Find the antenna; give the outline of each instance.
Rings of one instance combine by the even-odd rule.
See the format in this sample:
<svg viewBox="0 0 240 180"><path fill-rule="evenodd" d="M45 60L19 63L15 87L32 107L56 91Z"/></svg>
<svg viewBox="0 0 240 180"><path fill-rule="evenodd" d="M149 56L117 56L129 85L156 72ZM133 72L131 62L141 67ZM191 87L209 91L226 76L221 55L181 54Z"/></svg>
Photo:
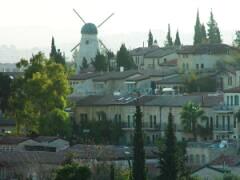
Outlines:
<svg viewBox="0 0 240 180"><path fill-rule="evenodd" d="M111 15L107 17L104 21L97 26L99 28L100 27L109 19L115 14L113 12Z"/></svg>
<svg viewBox="0 0 240 180"><path fill-rule="evenodd" d="M85 25L86 23L84 20L74 8L73 10L82 21Z"/></svg>

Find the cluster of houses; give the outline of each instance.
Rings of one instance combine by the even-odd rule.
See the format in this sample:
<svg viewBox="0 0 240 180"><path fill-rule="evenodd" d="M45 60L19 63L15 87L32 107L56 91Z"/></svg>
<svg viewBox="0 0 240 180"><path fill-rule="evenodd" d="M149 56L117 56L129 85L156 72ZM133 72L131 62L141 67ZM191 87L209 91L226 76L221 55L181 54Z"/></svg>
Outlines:
<svg viewBox="0 0 240 180"><path fill-rule="evenodd" d="M219 177L226 172L239 173L240 169L239 165L240 159L238 155L240 134L240 122L236 116L240 108L240 69L236 66L232 66L240 54L240 50L225 44L205 44L196 46L182 46L178 48L142 47L131 50L130 53L137 67L135 70L125 70L121 67L119 71L109 72L82 72L69 77L69 82L74 90L68 98L75 102L74 115L76 122L79 123L83 120L109 120L121 122L121 127L124 133L123 138L124 145L131 145L133 140L134 124L134 117L136 102L140 104L143 115L143 128L145 135L145 141L147 145L154 145L160 137L164 137L164 131L168 121L168 113L171 111L173 115L177 139L180 141L189 141L187 148L188 164L195 169L192 175L197 175L204 178ZM64 155L68 152L77 152L78 156L77 160L81 161L88 159L87 154L91 151L90 159L94 160L113 161L127 166L127 159L126 152L128 147L118 146L101 146L101 147L90 145L75 145L69 148L69 143L61 139L41 138L23 138L15 141L0 139L0 151L13 152L6 161L6 155L0 154L0 180L3 176L7 177L6 166L8 170L13 166L6 163L18 163L11 160L11 156L18 156L25 159L27 153L30 158L35 156L42 159L50 154L51 157L44 162L50 169L61 164L64 160ZM199 105L204 111L205 120L201 122L203 127L211 128L211 136L198 137L198 141L194 143L192 134L186 133L182 124L180 115L182 108L187 102L192 102ZM215 86L214 91L208 92L202 92L200 88L197 92L189 93L186 78L190 77L193 72L198 78L205 77L211 77ZM147 161L152 169L157 169L158 163L157 156L151 153L155 147L153 146L148 146ZM8 131L11 125L6 123L1 126L2 121L0 116L0 128L1 132ZM40 170L36 171L30 175L39 174ZM230 161L234 158L234 162Z"/></svg>

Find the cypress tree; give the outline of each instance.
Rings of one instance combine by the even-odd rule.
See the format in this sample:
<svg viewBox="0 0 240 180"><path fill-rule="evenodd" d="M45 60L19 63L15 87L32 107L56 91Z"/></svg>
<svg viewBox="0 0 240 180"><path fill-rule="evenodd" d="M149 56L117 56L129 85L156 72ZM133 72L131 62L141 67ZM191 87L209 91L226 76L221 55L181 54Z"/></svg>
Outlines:
<svg viewBox="0 0 240 180"><path fill-rule="evenodd" d="M194 33L194 45L197 45L202 43L202 27L200 21L199 15L199 11L197 11L196 24L195 22Z"/></svg>
<svg viewBox="0 0 240 180"><path fill-rule="evenodd" d="M150 29L148 36L148 47L151 47L153 44L153 36Z"/></svg>
<svg viewBox="0 0 240 180"><path fill-rule="evenodd" d="M107 64L106 57L98 51L96 55L95 59L92 63L92 64L94 67L96 71L106 71L107 69Z"/></svg>
<svg viewBox="0 0 240 180"><path fill-rule="evenodd" d="M116 58L117 66L117 67L121 67L122 66L126 69L134 69L136 67L132 58L130 54L125 45L126 44L122 44L119 51L118 50Z"/></svg>
<svg viewBox="0 0 240 180"><path fill-rule="evenodd" d="M239 48L240 46L240 31L239 30L235 32L235 34L236 38L235 38L233 43L234 43L235 46Z"/></svg>
<svg viewBox="0 0 240 180"><path fill-rule="evenodd" d="M133 144L133 174L133 180L146 180L145 163L145 155L143 138L142 123L142 113L140 107L140 106L137 101L135 117L134 141Z"/></svg>
<svg viewBox="0 0 240 180"><path fill-rule="evenodd" d="M177 180L178 174L179 174L178 169L178 150L177 146L176 137L174 131L173 117L171 112L169 112L168 119L168 123L167 128L165 132L165 145L163 149L159 148L159 155L160 161L159 159L160 167L160 179L167 180Z"/></svg>
<svg viewBox="0 0 240 180"><path fill-rule="evenodd" d="M220 43L222 42L221 37L220 31L218 27L217 23L214 18L212 11L210 13L210 18L208 24L207 22L208 28L208 39L209 43Z"/></svg>
<svg viewBox="0 0 240 180"><path fill-rule="evenodd" d="M57 50L56 49L54 37L52 37L51 46L50 58L53 59L55 59L57 55Z"/></svg>
<svg viewBox="0 0 240 180"><path fill-rule="evenodd" d="M168 24L168 31L167 35L166 39L167 37L165 44L166 47L170 47L173 46L173 41L172 40L171 33L170 24Z"/></svg>
<svg viewBox="0 0 240 180"><path fill-rule="evenodd" d="M174 46L181 46L181 43L179 35L179 31L177 30L175 39Z"/></svg>
<svg viewBox="0 0 240 180"><path fill-rule="evenodd" d="M202 24L201 29L202 37L202 41L200 42L205 43L207 42L207 36L205 26L206 25Z"/></svg>

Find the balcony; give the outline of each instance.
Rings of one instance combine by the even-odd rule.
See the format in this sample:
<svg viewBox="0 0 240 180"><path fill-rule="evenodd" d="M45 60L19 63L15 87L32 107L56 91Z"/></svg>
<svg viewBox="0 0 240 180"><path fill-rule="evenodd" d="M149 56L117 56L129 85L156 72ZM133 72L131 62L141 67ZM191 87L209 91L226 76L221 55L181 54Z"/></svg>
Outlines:
<svg viewBox="0 0 240 180"><path fill-rule="evenodd" d="M147 123L143 123L143 127L142 125L143 130L160 130L160 123L154 124ZM134 128L134 124L132 123L129 124L125 122L123 122L122 125L122 129L125 130L133 130Z"/></svg>
<svg viewBox="0 0 240 180"><path fill-rule="evenodd" d="M217 128L215 126L213 130L215 132L219 132L232 133L234 128L234 126L232 125L228 126L230 127L226 126L219 125Z"/></svg>

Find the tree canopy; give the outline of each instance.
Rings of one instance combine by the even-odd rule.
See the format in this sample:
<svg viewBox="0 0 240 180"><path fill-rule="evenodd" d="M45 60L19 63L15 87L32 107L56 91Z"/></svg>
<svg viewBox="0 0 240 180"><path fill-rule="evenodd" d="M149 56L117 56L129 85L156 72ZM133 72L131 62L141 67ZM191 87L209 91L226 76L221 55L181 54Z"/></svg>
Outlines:
<svg viewBox="0 0 240 180"><path fill-rule="evenodd" d="M177 30L175 39L174 44L174 46L179 47L177 46L181 46L181 41L179 35L179 31Z"/></svg>
<svg viewBox="0 0 240 180"><path fill-rule="evenodd" d="M166 47L170 47L173 46L173 43L171 35L171 31L170 24L168 24L168 32L166 38L165 45Z"/></svg>
<svg viewBox="0 0 240 180"><path fill-rule="evenodd" d="M142 113L139 105L137 104L136 108L135 119L135 123L136 123L134 131L134 135L133 150L133 180L146 180L145 160L145 155L143 138L142 123Z"/></svg>
<svg viewBox="0 0 240 180"><path fill-rule="evenodd" d="M119 51L118 50L116 59L117 63L117 66L118 68L122 66L123 67L128 70L128 69L132 69L136 67L130 54L125 45L126 44L122 44Z"/></svg>
<svg viewBox="0 0 240 180"><path fill-rule="evenodd" d="M5 110L7 110L9 105L8 102L10 95L12 87L11 88L13 79L9 76L2 73L0 73L0 109L4 114Z"/></svg>
<svg viewBox="0 0 240 180"><path fill-rule="evenodd" d="M50 58L51 60L57 63L63 64L64 66L65 62L65 54L60 51L60 49L57 50L55 45L55 41L53 36L52 38L51 47Z"/></svg>
<svg viewBox="0 0 240 180"><path fill-rule="evenodd" d="M107 71L107 60L105 56L98 51L94 60L92 63L92 64L94 67L96 71Z"/></svg>
<svg viewBox="0 0 240 180"><path fill-rule="evenodd" d="M218 27L218 25L214 18L213 13L211 10L210 15L209 22L207 23L208 27L208 34L207 32L208 38L208 42L211 43L221 43L222 41L220 31Z"/></svg>
<svg viewBox="0 0 240 180"><path fill-rule="evenodd" d="M153 36L151 31L150 29L148 36L148 47L154 46L153 45Z"/></svg>
<svg viewBox="0 0 240 180"><path fill-rule="evenodd" d="M57 63L47 59L45 57L42 53L38 53L32 57L29 61L25 60L21 60L18 64L18 67L25 66L24 76L19 78L14 81L13 90L10 99L10 114L17 122L17 133L21 133L28 134L32 132L41 133L42 129L41 122L45 121L45 126L49 125L49 128L55 131L53 126L57 126L51 121L58 120L54 118L60 118L59 121L67 121L69 120L67 116L62 114L67 105L67 95L71 92L69 83L68 82L68 76L65 69L62 64ZM47 135L60 134L65 131L58 127L60 131L53 133L49 131L43 134Z"/></svg>

